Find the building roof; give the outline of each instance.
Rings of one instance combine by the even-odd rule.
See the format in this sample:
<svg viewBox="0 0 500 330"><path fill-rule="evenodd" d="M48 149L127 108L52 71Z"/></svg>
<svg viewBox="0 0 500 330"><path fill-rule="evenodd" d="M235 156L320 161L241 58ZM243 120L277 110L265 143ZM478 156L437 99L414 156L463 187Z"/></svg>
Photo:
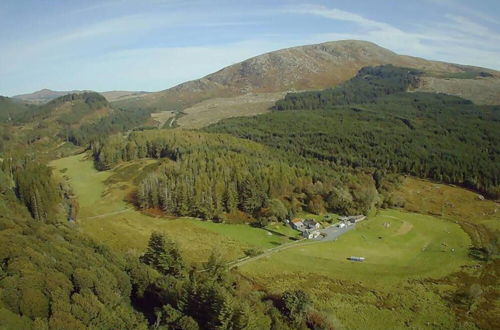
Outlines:
<svg viewBox="0 0 500 330"><path fill-rule="evenodd" d="M303 220L299 218L295 218L291 220L291 223L297 224L295 223L301 223L302 221Z"/></svg>
<svg viewBox="0 0 500 330"><path fill-rule="evenodd" d="M318 223L315 220L311 219L306 219L306 220L302 222L306 225L314 226Z"/></svg>

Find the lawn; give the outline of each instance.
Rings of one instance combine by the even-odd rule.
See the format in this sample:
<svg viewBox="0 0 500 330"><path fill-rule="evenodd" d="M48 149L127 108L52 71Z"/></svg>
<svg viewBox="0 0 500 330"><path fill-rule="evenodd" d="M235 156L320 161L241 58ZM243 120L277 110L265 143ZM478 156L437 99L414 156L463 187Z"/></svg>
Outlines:
<svg viewBox="0 0 500 330"><path fill-rule="evenodd" d="M330 276L334 278L374 282L384 282L393 283L400 279L428 277L440 277L459 269L460 265L466 264L470 261L467 256L470 240L464 231L457 224L430 216L393 210L385 210L366 221L358 224L356 229L347 233L334 242L329 242L293 248L276 254L267 259L263 259L243 266L241 271L253 274L265 269L265 273L289 271L293 272L302 271ZM351 256L362 256L366 258L365 262L360 263L352 262L346 259Z"/></svg>
<svg viewBox="0 0 500 330"><path fill-rule="evenodd" d="M446 284L435 284L433 280L461 270L462 266L474 264L467 256L467 250L470 244L470 240L466 233L457 224L430 216L394 210L384 210L357 225L356 229L345 234L336 241L295 247L241 266L239 272L273 292L278 293L288 289L303 289L309 294L315 306L331 315L338 328L359 329L384 329L403 328L411 325L417 328L458 328L457 321L447 302L442 299L442 295L450 295L454 289ZM362 256L367 259L363 262L351 262L346 259L351 256Z"/></svg>
<svg viewBox="0 0 500 330"><path fill-rule="evenodd" d="M220 234L226 237L249 245L250 246L265 249L274 247L290 241L288 237L277 232L273 233L269 231L243 224L232 224L228 225L224 224L214 223L210 221L202 221L195 219L187 220L194 225Z"/></svg>

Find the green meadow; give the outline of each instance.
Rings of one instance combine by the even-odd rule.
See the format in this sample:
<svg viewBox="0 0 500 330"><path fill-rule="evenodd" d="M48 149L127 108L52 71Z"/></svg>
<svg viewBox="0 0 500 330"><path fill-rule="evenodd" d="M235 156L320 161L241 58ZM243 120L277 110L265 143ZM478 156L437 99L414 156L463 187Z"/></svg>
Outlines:
<svg viewBox="0 0 500 330"><path fill-rule="evenodd" d="M466 233L455 223L430 216L393 210L384 210L357 225L355 229L345 234L335 241L294 247L243 265L238 269L242 274L275 293L290 289L300 288L309 294L315 306L331 316L338 329L403 329L411 325L417 328L468 328L468 322L459 323L443 296L452 296L455 291L454 285L447 282L440 283L438 279L445 278L456 272L466 271L474 263L466 255L471 242ZM351 256L361 256L367 259L363 262L354 262L346 259Z"/></svg>
<svg viewBox="0 0 500 330"><path fill-rule="evenodd" d="M468 320L458 322L449 300L457 293L457 280L450 280L456 274L472 274L475 263L467 255L471 242L470 238L456 222L433 216L398 210L382 210L357 225L355 229L332 242L298 245L244 264L235 270L271 293L280 293L288 289L302 289L308 293L314 306L331 317L333 323L340 329L402 329L411 325L418 328L475 328ZM194 263L204 262L214 249L219 250L227 261L244 257L248 250L263 251L300 237L298 232L280 224L271 224L262 229L244 225L222 224L190 218L169 218L141 213L126 201L136 182L143 175L145 166L156 166L157 160L143 160L124 163L109 171L98 172L84 153L51 162L55 172L71 184L80 204L80 215L76 224L80 230L101 243L120 253L139 255L144 251L151 232L163 231L176 241L186 258ZM346 259L351 256L361 256L367 259L363 262L353 262ZM309 214L299 214L303 217L314 217ZM315 216L316 220L322 220L323 216Z"/></svg>
<svg viewBox="0 0 500 330"><path fill-rule="evenodd" d="M132 204L125 201L134 185L134 180L142 175L144 167L154 165L155 161L149 160L142 160L120 165L113 170L100 172L94 169L93 164L85 153L53 161L50 165L55 168L55 174L68 181L78 199L80 208L78 220L79 228L99 242L121 253L141 254L145 249L151 232L156 231L164 232L177 242L187 258L195 262L204 261L214 249L219 250L227 260L233 260L244 256L246 251L250 249L261 250L274 247L290 240L288 236L296 235L296 231L281 225L271 226L268 230L252 227L248 225L233 225L216 223L189 218L175 218L155 217L136 211Z"/></svg>
<svg viewBox="0 0 500 330"><path fill-rule="evenodd" d="M241 272L258 275L261 270L266 274L279 273L284 271L313 273L320 274L334 278L373 282L386 282L390 284L401 279L428 277L440 277L459 269L461 265L469 263L467 255L470 244L470 240L464 231L455 223L441 220L431 216L410 213L394 210L385 210L380 212L375 216L358 224L355 230L350 231L335 241L296 247L242 266ZM353 262L346 259L351 256L359 256L367 258L364 262Z"/></svg>

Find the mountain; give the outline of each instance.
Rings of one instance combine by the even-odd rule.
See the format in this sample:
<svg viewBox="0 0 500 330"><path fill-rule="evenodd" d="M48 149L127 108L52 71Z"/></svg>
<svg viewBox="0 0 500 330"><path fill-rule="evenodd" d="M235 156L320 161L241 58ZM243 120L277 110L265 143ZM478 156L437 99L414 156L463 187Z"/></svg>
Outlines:
<svg viewBox="0 0 500 330"><path fill-rule="evenodd" d="M466 78L490 79L496 81L500 76L500 72L474 67L427 60L409 56L400 55L370 42L350 40L344 40L290 48L267 53L230 66L197 80L187 82L166 90L122 101L115 102L119 106L125 108L142 108L156 111L175 110L182 110L204 100L219 97L231 97L253 93L270 93L303 90L321 89L334 86L353 77L362 67L389 64L397 66L415 68L434 76L438 80L447 80L451 74L454 79ZM438 88L426 83L425 88ZM440 86L440 81L434 85Z"/></svg>
<svg viewBox="0 0 500 330"><path fill-rule="evenodd" d="M13 96L13 99L15 99L30 103L37 104L44 104L52 100L65 95L82 93L91 91L86 90L80 91L81 90L65 91L55 91L48 89L42 89L42 90L27 94L24 94ZM136 97L142 95L147 94L147 92L141 91L110 91L99 93L102 95L110 102L114 101L123 100L132 97Z"/></svg>

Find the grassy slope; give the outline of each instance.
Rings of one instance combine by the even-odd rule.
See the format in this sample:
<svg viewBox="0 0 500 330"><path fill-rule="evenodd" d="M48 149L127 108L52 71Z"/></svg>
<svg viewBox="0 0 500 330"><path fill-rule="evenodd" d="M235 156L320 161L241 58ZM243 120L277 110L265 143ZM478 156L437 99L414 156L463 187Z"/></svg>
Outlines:
<svg viewBox="0 0 500 330"><path fill-rule="evenodd" d="M474 223L486 225L492 231L500 231L500 203L489 200L480 200L479 195L475 192L456 187L452 185L439 184L419 179L409 177L405 179L404 183L395 194L400 196L406 201L405 205L405 209L412 212L418 211L424 213L435 215L454 220L461 221L465 220Z"/></svg>
<svg viewBox="0 0 500 330"><path fill-rule="evenodd" d="M186 218L173 219L157 218L140 213L124 200L131 189L133 179L139 175L145 166L154 166L155 161L149 160L142 160L118 166L114 171L99 172L94 169L91 161L87 159L85 154L58 159L50 164L57 170L55 172L69 180L78 198L80 205L79 219L80 229L98 241L106 244L118 252L140 253L145 249L150 233L155 230L164 231L177 241L188 259L197 262L205 260L214 248L220 249L227 259L233 259L243 256L246 249L253 248L269 248L288 241L287 237L276 235L268 235L267 231L244 225L234 225L218 224Z"/></svg>

